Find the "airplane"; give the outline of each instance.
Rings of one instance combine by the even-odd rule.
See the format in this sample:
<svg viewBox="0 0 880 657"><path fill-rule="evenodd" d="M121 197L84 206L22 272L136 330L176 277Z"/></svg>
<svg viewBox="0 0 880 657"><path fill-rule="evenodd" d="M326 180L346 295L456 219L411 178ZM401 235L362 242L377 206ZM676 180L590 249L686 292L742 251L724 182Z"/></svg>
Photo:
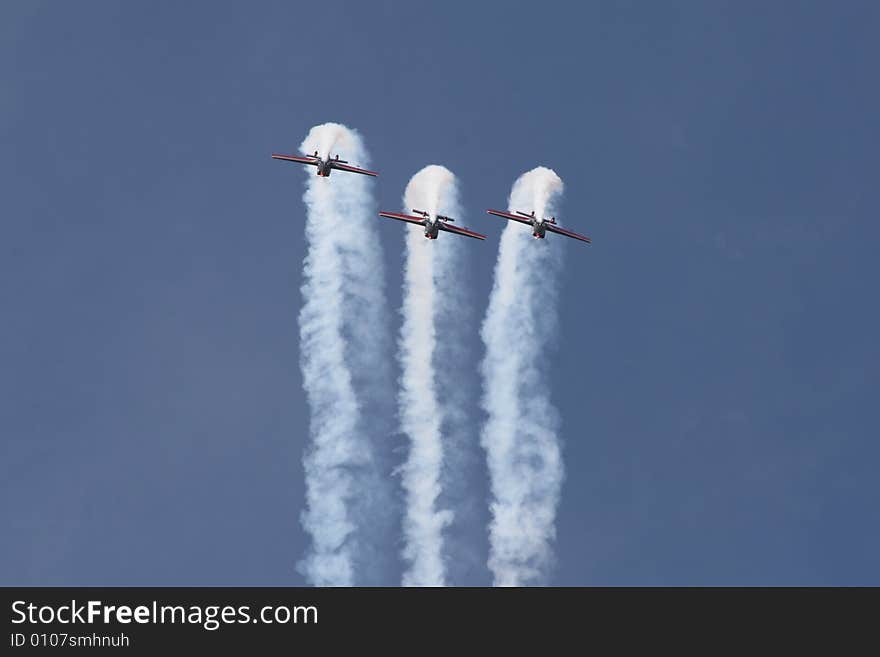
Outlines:
<svg viewBox="0 0 880 657"><path fill-rule="evenodd" d="M333 169L362 174L375 177L379 173L352 166L345 160L340 160L338 153L333 159L328 156L326 160L320 157L317 150L310 156L304 156L286 155L273 153L271 158L275 159L300 163L317 166L317 175L323 177L329 177Z"/></svg>
<svg viewBox="0 0 880 657"><path fill-rule="evenodd" d="M583 241L587 243L591 243L591 238L578 233L561 228L556 223L555 217L545 218L536 218L534 212L527 213L517 210L515 214L496 210L488 209L487 213L532 226L533 232L533 236L537 239L544 239L546 231L548 231Z"/></svg>
<svg viewBox="0 0 880 657"><path fill-rule="evenodd" d="M455 222L452 218L438 214L433 217L426 211L413 209L412 211L423 218L410 215L383 211L379 212L379 216L390 218L424 226L424 234L427 239L437 239L439 231L441 230L477 239L484 240L486 236L465 228L461 228L450 225L450 222Z"/></svg>

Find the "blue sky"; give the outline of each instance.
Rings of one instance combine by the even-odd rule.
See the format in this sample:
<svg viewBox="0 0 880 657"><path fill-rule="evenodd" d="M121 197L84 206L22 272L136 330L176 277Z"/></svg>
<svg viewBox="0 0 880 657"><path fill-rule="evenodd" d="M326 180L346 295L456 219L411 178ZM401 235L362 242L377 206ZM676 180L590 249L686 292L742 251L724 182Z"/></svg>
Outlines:
<svg viewBox="0 0 880 657"><path fill-rule="evenodd" d="M501 225L483 210L504 205L514 178L539 163L554 168L567 185L559 220L594 239L593 245L565 244L557 349L547 354L553 397L562 415L566 476L558 520L557 564L551 584L880 584L877 462L880 312L875 301L880 90L876 82L880 12L875 2L502 3L185 3L5 3L0 10L0 178L3 190L0 293L0 434L2 441L0 584L304 584L295 567L307 544L298 520L303 500L301 455L309 421L298 368L297 321L303 242L302 172L268 157L272 151L293 151L313 124L337 120L361 131L380 176L375 187L379 206L397 210L407 179L425 164L444 164L459 176L465 224L491 236L472 253L467 276L478 319L485 310ZM385 249L390 307L400 307L401 226L377 220L374 235Z"/></svg>

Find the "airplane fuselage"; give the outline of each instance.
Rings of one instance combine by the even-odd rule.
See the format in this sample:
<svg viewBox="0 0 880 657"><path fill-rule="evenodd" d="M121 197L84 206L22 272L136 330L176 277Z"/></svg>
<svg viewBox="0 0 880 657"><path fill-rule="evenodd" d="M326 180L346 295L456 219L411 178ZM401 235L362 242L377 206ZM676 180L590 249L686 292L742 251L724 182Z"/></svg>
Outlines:
<svg viewBox="0 0 880 657"><path fill-rule="evenodd" d="M546 223L555 223L555 218L547 219L535 216L535 212L526 213L521 211L517 211L518 214L530 220L530 222L533 228L533 237L537 239L544 239L546 235Z"/></svg>
<svg viewBox="0 0 880 657"><path fill-rule="evenodd" d="M317 163L317 175L323 177L329 177L332 171L332 166L330 160L321 160L319 159Z"/></svg>
<svg viewBox="0 0 880 657"><path fill-rule="evenodd" d="M546 227L543 219L532 219L533 233L533 237L537 239L544 239L546 234Z"/></svg>
<svg viewBox="0 0 880 657"><path fill-rule="evenodd" d="M316 151L313 157L317 158L316 166L317 168L317 175L323 177L329 177L334 167L333 166L334 162L341 164L347 164L347 160L340 160L337 154L335 158L328 156L326 160L321 158Z"/></svg>
<svg viewBox="0 0 880 657"><path fill-rule="evenodd" d="M425 222L425 227L424 234L426 238L431 239L437 239L439 232L439 221L435 218L427 218Z"/></svg>

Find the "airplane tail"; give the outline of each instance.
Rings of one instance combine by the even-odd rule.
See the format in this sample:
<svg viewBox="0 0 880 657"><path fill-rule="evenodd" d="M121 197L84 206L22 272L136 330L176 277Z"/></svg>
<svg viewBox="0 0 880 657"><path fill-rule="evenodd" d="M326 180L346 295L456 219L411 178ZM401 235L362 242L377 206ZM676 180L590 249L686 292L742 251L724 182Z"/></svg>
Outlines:
<svg viewBox="0 0 880 657"><path fill-rule="evenodd" d="M536 217L534 211L528 213L521 211L517 210L516 213L533 220L537 218ZM543 218L543 222L550 224L556 224L555 216L548 218Z"/></svg>

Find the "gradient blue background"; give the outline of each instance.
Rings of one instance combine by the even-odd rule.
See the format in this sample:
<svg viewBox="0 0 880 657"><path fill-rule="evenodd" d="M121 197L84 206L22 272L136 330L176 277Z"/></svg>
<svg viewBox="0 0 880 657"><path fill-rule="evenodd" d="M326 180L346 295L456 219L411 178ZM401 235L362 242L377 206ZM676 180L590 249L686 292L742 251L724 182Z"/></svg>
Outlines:
<svg viewBox="0 0 880 657"><path fill-rule="evenodd" d="M553 167L566 183L561 222L594 238L593 246L569 242L560 286L561 336L550 358L553 396L564 421L566 477L558 519L558 561L552 585L880 584L878 370L878 226L880 9L876 2L712 2L502 3L322 2L232 3L7 2L0 5L0 184L3 190L0 253L0 427L2 446L0 584L304 584L294 567L308 543L297 519L303 503L301 455L309 421L298 368L297 319L303 249L302 171L269 158L271 151L293 151L313 124L338 120L361 131L381 176L375 186L380 206L396 210L407 179L426 163L444 163L460 177L466 224L491 235L476 248L466 280L483 316L501 224L483 210L504 205L513 179L538 163ZM375 236L384 246L391 308L400 306L401 226L376 219Z"/></svg>

